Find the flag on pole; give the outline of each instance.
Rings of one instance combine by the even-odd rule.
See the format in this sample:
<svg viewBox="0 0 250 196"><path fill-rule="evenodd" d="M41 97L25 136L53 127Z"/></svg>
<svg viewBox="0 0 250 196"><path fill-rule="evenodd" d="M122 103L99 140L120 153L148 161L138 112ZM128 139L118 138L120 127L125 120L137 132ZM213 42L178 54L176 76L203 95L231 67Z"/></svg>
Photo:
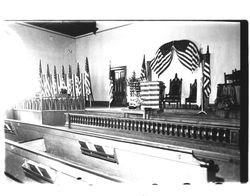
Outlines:
<svg viewBox="0 0 250 196"><path fill-rule="evenodd" d="M39 66L39 76L40 90L41 97L43 97L45 94L45 89L44 86L45 88L44 84L43 75L42 77L43 73L42 75L42 68L41 61L40 59Z"/></svg>
<svg viewBox="0 0 250 196"><path fill-rule="evenodd" d="M82 88L81 80L81 76L80 72L79 63L77 63L77 68L75 78L75 86L76 96L81 96Z"/></svg>
<svg viewBox="0 0 250 196"><path fill-rule="evenodd" d="M54 95L59 94L59 90L57 78L56 66L54 66L54 73L52 78L52 82L53 86Z"/></svg>
<svg viewBox="0 0 250 196"><path fill-rule="evenodd" d="M210 97L209 96L211 92L211 85L210 70L210 65L207 59L205 57L204 61L203 76L203 92L206 97Z"/></svg>
<svg viewBox="0 0 250 196"><path fill-rule="evenodd" d="M73 85L72 72L71 65L69 65L69 71L67 79L67 91L68 95L72 96L73 98L74 94L73 89Z"/></svg>
<svg viewBox="0 0 250 196"><path fill-rule="evenodd" d="M142 82L143 80L147 80L147 76L146 67L145 59L145 55L144 55L142 64L141 73L141 78Z"/></svg>
<svg viewBox="0 0 250 196"><path fill-rule="evenodd" d="M88 62L88 58L86 57L85 69L84 76L85 93L86 98L88 101L90 96L91 97L93 98L91 86L90 75Z"/></svg>
<svg viewBox="0 0 250 196"><path fill-rule="evenodd" d="M113 80L111 72L111 63L110 61L109 70L109 107L113 99L113 87L114 89L113 84Z"/></svg>
<svg viewBox="0 0 250 196"><path fill-rule="evenodd" d="M48 63L47 66L47 72L45 78L44 76L45 86L45 91L46 97L52 97L53 95L53 91L51 77Z"/></svg>

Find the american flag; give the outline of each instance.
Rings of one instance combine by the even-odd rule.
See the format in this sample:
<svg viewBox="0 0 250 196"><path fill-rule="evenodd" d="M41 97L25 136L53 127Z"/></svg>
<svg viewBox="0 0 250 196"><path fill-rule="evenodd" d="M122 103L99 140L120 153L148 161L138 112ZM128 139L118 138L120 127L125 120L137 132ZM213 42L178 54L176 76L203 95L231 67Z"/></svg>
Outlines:
<svg viewBox="0 0 250 196"><path fill-rule="evenodd" d="M180 41L175 41L169 42L161 46L157 51L155 56L152 60L150 64L151 67L153 71L155 71L158 76L158 77L168 68L171 63L173 56L173 51L175 51L177 55L179 60L182 64L183 65L190 70L193 71L198 67L199 67L200 61L199 51L194 43L188 40L178 40Z"/></svg>
<svg viewBox="0 0 250 196"><path fill-rule="evenodd" d="M57 78L56 66L54 66L54 74L52 79L53 87L54 94L59 94L59 90Z"/></svg>
<svg viewBox="0 0 250 196"><path fill-rule="evenodd" d="M174 41L174 47L179 60L182 64L183 65L191 71L193 71L197 68L199 67L200 63L200 57L198 49L196 45L192 42L188 40L181 40L177 41Z"/></svg>
<svg viewBox="0 0 250 196"><path fill-rule="evenodd" d="M67 79L67 91L68 95L73 96L74 95L73 90L73 83L72 74L71 67L69 64L69 71Z"/></svg>
<svg viewBox="0 0 250 196"><path fill-rule="evenodd" d="M82 86L81 77L79 63L77 63L77 71L75 77L75 86L76 96L81 96L82 92Z"/></svg>
<svg viewBox="0 0 250 196"><path fill-rule="evenodd" d="M156 72L157 75L158 73L158 77L168 68L172 60L173 56L172 47L173 44L172 41L161 46L157 51L155 56L152 60L150 64L152 70Z"/></svg>
<svg viewBox="0 0 250 196"><path fill-rule="evenodd" d="M203 91L205 96L208 97L209 97L209 96L211 92L211 86L210 71L210 65L208 61L207 63L205 58L204 60L204 64L203 67L204 65L203 72Z"/></svg>
<svg viewBox="0 0 250 196"><path fill-rule="evenodd" d="M89 96L92 96L91 83L90 78L89 67L88 63L88 59L86 56L85 70L84 77L85 93L86 99L89 100Z"/></svg>
<svg viewBox="0 0 250 196"><path fill-rule="evenodd" d="M47 76L43 75L44 86L45 92L45 97L52 97L53 95L51 88L50 78L47 74Z"/></svg>
<svg viewBox="0 0 250 196"><path fill-rule="evenodd" d="M44 96L45 92L44 83L42 71L41 59L40 61L39 64L39 76L40 90L41 96Z"/></svg>
<svg viewBox="0 0 250 196"><path fill-rule="evenodd" d="M52 97L53 95L53 90L51 76L49 68L49 66L47 63L47 73L45 78L44 76L45 86L45 93L46 97Z"/></svg>
<svg viewBox="0 0 250 196"><path fill-rule="evenodd" d="M80 78L76 73L75 78L75 90L76 96L80 96L81 94L81 82Z"/></svg>
<svg viewBox="0 0 250 196"><path fill-rule="evenodd" d="M141 73L141 80L146 80L147 78L146 68L145 59L145 55L144 55L142 64Z"/></svg>
<svg viewBox="0 0 250 196"><path fill-rule="evenodd" d="M109 87L109 101L110 105L113 99L113 87L114 89L113 84L113 79L111 73L111 64L109 67L109 78L110 82Z"/></svg>

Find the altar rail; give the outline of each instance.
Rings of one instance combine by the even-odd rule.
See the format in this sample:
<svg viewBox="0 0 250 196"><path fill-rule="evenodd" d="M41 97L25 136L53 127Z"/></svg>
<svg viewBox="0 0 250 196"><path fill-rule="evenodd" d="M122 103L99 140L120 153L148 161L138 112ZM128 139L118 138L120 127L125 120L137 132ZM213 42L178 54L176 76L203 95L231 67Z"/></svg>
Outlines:
<svg viewBox="0 0 250 196"><path fill-rule="evenodd" d="M236 126L216 125L209 125L203 124L174 122L139 119L119 118L79 114L67 113L66 116L66 121L65 125L69 128L78 128L82 125L88 125L98 127L102 127L111 128L120 131L126 130L129 131L140 132L144 134L149 134L160 135L163 137L176 137L191 140L201 141L205 142L223 144L227 144L235 146L239 145L239 136L240 128Z"/></svg>
<svg viewBox="0 0 250 196"><path fill-rule="evenodd" d="M34 98L25 100L17 105L16 104L16 109L20 109L37 110L82 110L85 108L84 103L84 97L59 97L53 98L49 97L45 97L41 99L39 98Z"/></svg>

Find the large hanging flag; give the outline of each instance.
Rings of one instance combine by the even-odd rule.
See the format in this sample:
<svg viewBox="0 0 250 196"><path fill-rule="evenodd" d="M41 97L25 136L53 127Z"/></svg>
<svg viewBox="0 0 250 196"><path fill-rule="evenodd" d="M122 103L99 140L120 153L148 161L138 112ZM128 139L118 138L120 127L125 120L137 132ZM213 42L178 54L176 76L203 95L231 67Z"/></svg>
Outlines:
<svg viewBox="0 0 250 196"><path fill-rule="evenodd" d="M85 93L86 98L88 101L91 96L93 98L91 86L90 75L88 62L88 58L86 57L85 69L84 76Z"/></svg>
<svg viewBox="0 0 250 196"><path fill-rule="evenodd" d="M168 68L172 61L173 57L174 51L176 52L178 58L182 65L189 69L190 71L194 71L200 64L200 55L197 46L192 42L188 40L180 40L176 41L172 41L165 44L160 47L157 51L155 56L152 60L150 64L151 67L153 71L155 71L158 76L158 77Z"/></svg>
<svg viewBox="0 0 250 196"><path fill-rule="evenodd" d="M211 92L211 85L210 70L210 64L209 59L205 58L204 60L203 69L203 92L206 97L210 97L209 96Z"/></svg>
<svg viewBox="0 0 250 196"><path fill-rule="evenodd" d="M156 72L157 75L158 73L158 77L167 69L172 61L173 56L173 52L172 48L173 44L172 41L161 46L157 51L155 56L152 60L150 64L151 69Z"/></svg>
<svg viewBox="0 0 250 196"><path fill-rule="evenodd" d="M39 66L39 76L40 90L41 97L45 96L45 89L43 77L42 70L41 60L40 59Z"/></svg>
<svg viewBox="0 0 250 196"><path fill-rule="evenodd" d="M110 105L113 99L113 89L114 91L113 87L114 89L113 84L113 80L111 72L111 63L110 61L109 70L109 105Z"/></svg>
<svg viewBox="0 0 250 196"><path fill-rule="evenodd" d="M73 87L73 81L72 72L71 65L69 65L69 71L67 79L67 91L68 95L72 96L73 97L74 96Z"/></svg>
<svg viewBox="0 0 250 196"><path fill-rule="evenodd" d="M143 80L147 80L147 76L146 67L145 59L145 55L144 55L142 64L141 73L141 78L142 82Z"/></svg>
<svg viewBox="0 0 250 196"><path fill-rule="evenodd" d="M199 51L196 45L192 42L188 40L180 40L178 41L174 41L174 47L177 54L179 60L182 64L183 65L191 71L193 71L200 66L200 56Z"/></svg>

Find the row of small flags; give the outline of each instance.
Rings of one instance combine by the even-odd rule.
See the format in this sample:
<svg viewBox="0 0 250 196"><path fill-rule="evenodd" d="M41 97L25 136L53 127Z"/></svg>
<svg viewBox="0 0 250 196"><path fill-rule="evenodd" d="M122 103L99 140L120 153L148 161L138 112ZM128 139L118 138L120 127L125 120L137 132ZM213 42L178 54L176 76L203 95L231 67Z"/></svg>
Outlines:
<svg viewBox="0 0 250 196"><path fill-rule="evenodd" d="M64 66L62 66L62 74L57 74L56 67L55 65L54 67L53 74L50 74L49 66L47 63L47 70L46 74L42 74L42 66L41 61L40 59L39 68L39 76L41 93L42 97L54 97L59 94L61 94L61 93L70 95L72 97L86 96L87 101L88 100L93 100L93 95L91 85L90 75L88 62L88 58L86 58L86 62L84 68L84 72L83 76L80 72L80 68L79 63L77 63L77 67L76 74L72 74L72 69L70 64L69 66L69 70L68 74L65 74Z"/></svg>

